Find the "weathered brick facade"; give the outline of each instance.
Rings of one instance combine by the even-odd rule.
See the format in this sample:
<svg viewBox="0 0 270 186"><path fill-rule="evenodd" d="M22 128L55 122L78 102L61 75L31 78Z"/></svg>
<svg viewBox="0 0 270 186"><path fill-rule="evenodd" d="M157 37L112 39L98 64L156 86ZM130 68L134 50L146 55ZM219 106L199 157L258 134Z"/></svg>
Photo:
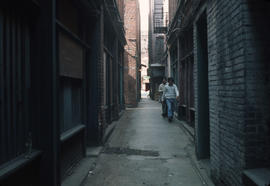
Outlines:
<svg viewBox="0 0 270 186"><path fill-rule="evenodd" d="M193 24L193 42L194 64L193 71L194 80L195 129L194 127L196 151L197 157L210 159L211 176L217 185L244 185L243 175L245 170L258 168L269 167L270 161L270 117L269 119L270 106L269 97L270 93L269 89L270 85L269 81L270 73L269 62L270 54L269 56L270 37L268 33L270 29L269 22L266 21L269 16L270 5L269 1L241 0L226 0L222 1L215 0L195 1L183 4L184 6L193 5L187 10L193 10L192 14L176 15L184 23L179 25L174 25L177 31L179 37L180 46L184 41L181 37L189 27L188 25ZM182 65L179 71L181 77ZM181 93L181 88L186 88L179 86ZM186 20L190 21L184 24Z"/></svg>
<svg viewBox="0 0 270 186"><path fill-rule="evenodd" d="M232 185L243 185L243 171L247 169L265 167L269 166L269 106L270 108L269 99L269 56L266 52L269 47L269 37L267 33L262 33L269 31L269 24L264 21L264 17L269 17L269 3L243 0L227 1L220 1L212 0L207 3L205 8L207 20L208 69L209 112L209 120L211 173L214 180L217 184ZM198 110L199 96L201 93L198 86L198 72L199 68L198 63L202 62L199 58L198 32L200 19L203 15L203 11L199 12L197 22L194 23L194 48L195 64L194 68L195 86L195 104L196 110ZM200 123L199 114L196 114L195 130L198 130ZM200 143L197 139L197 148L200 148L198 143ZM194 134L203 135L198 131Z"/></svg>
<svg viewBox="0 0 270 186"><path fill-rule="evenodd" d="M239 185L244 164L244 122L245 100L245 88L244 65L245 61L243 52L242 31L243 27L239 23L241 16L239 6L242 2L238 1L230 3L224 1L220 2L216 1L211 1L207 8L207 24L208 46L208 79L209 103L210 143L210 150L211 170L212 176L216 182L223 183L229 185ZM194 74L195 80L195 85L198 84L197 78L199 77L198 72L198 53L197 35L198 27L194 26L195 67ZM200 120L197 113L195 119L197 145L198 149L198 139L201 132L199 130ZM200 93L197 86L195 86L195 105L197 111L198 109L198 97ZM237 8L230 7L230 5L235 7Z"/></svg>
<svg viewBox="0 0 270 186"><path fill-rule="evenodd" d="M242 10L244 13L244 18L243 22L245 35L245 47L246 73L246 94L247 98L245 114L245 138L247 139L245 143L246 148L246 152L245 156L246 160L246 167L249 168L270 166L270 108L269 96L270 94L270 63L269 65L270 57L269 53L270 41L269 31L270 29L270 23L266 19L270 17L270 2L264 1L260 3L253 1L244 2Z"/></svg>
<svg viewBox="0 0 270 186"><path fill-rule="evenodd" d="M127 107L133 107L137 106L137 103L140 98L140 76L138 71L140 66L140 53L141 47L140 42L140 19L139 4L138 0L126 0L124 3L124 25L126 32L126 36L127 44L125 48L124 61L124 77L125 103Z"/></svg>
<svg viewBox="0 0 270 186"><path fill-rule="evenodd" d="M107 1L102 4L101 9L100 23L99 27L100 31L100 43L99 54L98 75L98 84L99 98L98 105L99 109L97 117L98 117L99 136L103 138L98 141L100 142L104 141L104 137L106 137L108 127L111 123L119 118L119 113L124 107L124 100L123 79L124 71L123 73L124 51L124 46L126 43L124 32L121 15L123 15L123 1Z"/></svg>

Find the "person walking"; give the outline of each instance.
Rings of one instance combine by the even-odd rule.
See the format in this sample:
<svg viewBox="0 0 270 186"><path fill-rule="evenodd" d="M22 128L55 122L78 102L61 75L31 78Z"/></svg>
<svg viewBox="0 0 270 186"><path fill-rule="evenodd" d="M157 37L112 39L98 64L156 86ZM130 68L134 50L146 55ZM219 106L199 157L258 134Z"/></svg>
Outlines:
<svg viewBox="0 0 270 186"><path fill-rule="evenodd" d="M179 96L179 92L177 87L174 83L174 81L172 77L168 78L168 83L164 88L164 94L163 92L166 101L168 112L168 121L171 122L173 118L174 112L176 105L176 100L178 100Z"/></svg>
<svg viewBox="0 0 270 186"><path fill-rule="evenodd" d="M165 77L164 77L162 82L159 86L159 90L158 90L161 95L160 96L160 101L162 105L162 116L165 117L167 116L167 108L166 101L164 97L164 90L167 83L167 81Z"/></svg>

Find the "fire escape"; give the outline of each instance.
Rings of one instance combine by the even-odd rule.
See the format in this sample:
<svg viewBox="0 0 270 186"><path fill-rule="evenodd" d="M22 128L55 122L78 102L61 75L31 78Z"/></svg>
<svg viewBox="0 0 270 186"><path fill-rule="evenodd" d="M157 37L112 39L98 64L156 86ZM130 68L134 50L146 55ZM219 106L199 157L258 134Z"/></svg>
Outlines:
<svg viewBox="0 0 270 186"><path fill-rule="evenodd" d="M165 34L167 33L168 17L168 11L164 8L164 4L162 3L155 3L154 6L154 20L153 18L154 24L154 33L157 34Z"/></svg>

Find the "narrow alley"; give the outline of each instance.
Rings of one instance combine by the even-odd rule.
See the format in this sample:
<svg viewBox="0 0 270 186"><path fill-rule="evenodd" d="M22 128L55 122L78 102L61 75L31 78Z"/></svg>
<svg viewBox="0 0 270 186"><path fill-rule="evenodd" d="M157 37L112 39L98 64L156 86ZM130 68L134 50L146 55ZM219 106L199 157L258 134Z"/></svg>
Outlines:
<svg viewBox="0 0 270 186"><path fill-rule="evenodd" d="M270 186L270 16L270 0L0 0L0 186L214 186Z"/></svg>
<svg viewBox="0 0 270 186"><path fill-rule="evenodd" d="M105 147L98 158L95 168L91 172L83 185L88 186L94 185L97 186L140 186L144 185L149 186L177 186L181 185L186 186L194 186L211 185L209 182L207 183L196 166L191 154L194 154L194 146L188 136L181 127L178 120L168 124L167 119L161 116L161 108L159 103L148 99L142 99L137 108L129 108L119 121L114 131Z"/></svg>

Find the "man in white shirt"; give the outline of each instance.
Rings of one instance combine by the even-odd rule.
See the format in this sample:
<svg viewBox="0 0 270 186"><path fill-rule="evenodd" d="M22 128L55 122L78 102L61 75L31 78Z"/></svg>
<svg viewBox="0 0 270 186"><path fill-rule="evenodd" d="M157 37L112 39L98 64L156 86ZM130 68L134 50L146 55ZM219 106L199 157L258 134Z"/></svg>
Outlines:
<svg viewBox="0 0 270 186"><path fill-rule="evenodd" d="M174 82L173 78L168 78L168 83L164 88L164 98L165 96L168 112L168 118L169 122L171 122L173 118L175 108L176 104L176 101L179 97L179 92L177 86L172 82Z"/></svg>
<svg viewBox="0 0 270 186"><path fill-rule="evenodd" d="M164 90L167 83L167 81L165 77L164 77L162 82L159 86L159 90L157 91L159 91L161 95L160 96L160 101L162 104L162 116L165 117L167 116L167 110L166 101L164 97Z"/></svg>

